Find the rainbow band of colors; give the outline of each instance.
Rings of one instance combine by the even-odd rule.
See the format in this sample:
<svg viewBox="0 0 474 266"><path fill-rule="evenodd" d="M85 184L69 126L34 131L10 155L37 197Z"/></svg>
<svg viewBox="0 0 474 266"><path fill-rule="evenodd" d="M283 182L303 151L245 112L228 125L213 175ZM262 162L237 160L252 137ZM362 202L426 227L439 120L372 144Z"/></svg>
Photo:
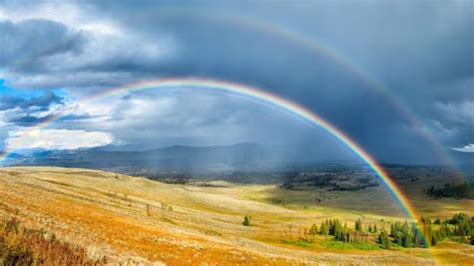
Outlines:
<svg viewBox="0 0 474 266"><path fill-rule="evenodd" d="M321 117L302 106L276 95L257 88L235 83L220 80L193 78L170 78L140 82L131 84L121 87L110 89L86 99L87 102L97 100L105 97L132 91L136 91L158 89L183 88L198 89L203 89L220 92L229 92L259 100L302 118L321 128L334 137L348 148L369 166L382 181L383 184L411 220L421 225L421 221L420 216L407 198L392 180L387 173L376 161L373 157L369 154L353 140L343 132ZM42 129L52 124L65 114L61 113L38 125L25 133L20 137L25 141L32 131ZM16 149L13 146L0 160L3 160ZM424 242L429 246L429 241L424 238ZM424 228L419 228L423 236Z"/></svg>

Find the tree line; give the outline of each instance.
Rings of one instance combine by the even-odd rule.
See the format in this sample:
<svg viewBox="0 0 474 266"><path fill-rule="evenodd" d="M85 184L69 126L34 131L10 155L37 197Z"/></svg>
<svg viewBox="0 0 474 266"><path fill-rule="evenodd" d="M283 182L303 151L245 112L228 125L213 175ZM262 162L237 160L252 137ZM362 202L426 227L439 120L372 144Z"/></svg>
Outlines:
<svg viewBox="0 0 474 266"><path fill-rule="evenodd" d="M346 223L342 224L342 221L338 219L327 219L321 223L319 227L315 224L310 227L309 232L312 235L318 235L316 234L325 235L329 235L334 236L335 241L350 242L368 242L369 234L364 231L362 227L362 221L359 219L356 221L354 229L348 228ZM377 228L375 224L374 227L370 226L371 232L375 228Z"/></svg>
<svg viewBox="0 0 474 266"><path fill-rule="evenodd" d="M424 189L425 193L429 196L435 199L440 199L444 197L453 197L459 199L466 198L470 199L474 199L474 182L466 182L457 186L453 181L452 183L448 183L444 184L442 188L436 188L435 186L431 186Z"/></svg>

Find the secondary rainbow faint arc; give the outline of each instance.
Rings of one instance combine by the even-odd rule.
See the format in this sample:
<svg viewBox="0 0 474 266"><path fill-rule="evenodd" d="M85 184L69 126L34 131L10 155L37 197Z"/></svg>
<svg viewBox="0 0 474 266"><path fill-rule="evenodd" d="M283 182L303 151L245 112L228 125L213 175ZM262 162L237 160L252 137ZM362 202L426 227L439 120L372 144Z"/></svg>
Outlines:
<svg viewBox="0 0 474 266"><path fill-rule="evenodd" d="M203 88L207 90L211 90L234 93L254 98L278 107L311 122L329 133L346 146L366 163L381 179L386 187L409 217L415 221L420 221L420 216L401 191L381 166L377 163L375 159L353 140L343 132L327 121L304 107L296 103L265 91L250 86L218 80L194 78L169 78L165 79L153 80L134 83L121 87L110 89L88 98L83 102L90 102L104 97L131 91L184 87L196 89ZM21 144L27 140L27 138L36 132L52 124L63 117L66 112L62 112L28 130L20 137L20 142L15 143L18 147L12 147L2 156L1 160L5 159L14 152L15 148L21 148Z"/></svg>
<svg viewBox="0 0 474 266"><path fill-rule="evenodd" d="M280 38L296 45L314 54L326 57L350 73L352 73L365 83L369 89L377 92L381 95L415 128L422 137L430 143L435 150L438 158L443 162L453 167L459 174L464 175L461 171L455 168L456 164L448 154L444 148L428 129L422 124L412 111L383 84L354 62L330 46L322 42L313 40L300 33L296 30L283 25L270 23L264 20L229 12L219 12L222 10L211 12L195 7L184 8L175 6L163 8L157 11L156 10L140 13L140 17L157 15L164 16L195 16L204 19L214 19L221 22L225 22L250 29L259 31Z"/></svg>

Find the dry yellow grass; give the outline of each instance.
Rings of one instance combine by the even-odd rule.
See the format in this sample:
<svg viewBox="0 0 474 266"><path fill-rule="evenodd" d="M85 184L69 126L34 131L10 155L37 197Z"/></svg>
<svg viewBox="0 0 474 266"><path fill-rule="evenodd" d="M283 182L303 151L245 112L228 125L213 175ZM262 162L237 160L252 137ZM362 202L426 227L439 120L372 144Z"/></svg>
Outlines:
<svg viewBox="0 0 474 266"><path fill-rule="evenodd" d="M328 206L311 206L305 209L297 203L286 206L273 205L267 202L277 192L273 186L247 185L229 185L218 187L199 187L187 185L170 185L141 178L119 175L99 171L79 169L38 167L0 168L0 218L18 217L26 227L37 229L43 229L55 234L60 240L85 248L94 259L106 256L109 263L129 263L144 264L161 263L171 265L214 263L222 265L251 264L255 265L314 264L432 264L433 260L426 249L382 250L334 250L315 245L308 247L285 244L281 241L296 238L304 229L329 217L338 217L350 223L361 217L368 223L378 223L381 229L386 221L403 218L396 213L380 214L375 209L361 216L361 209L350 212ZM446 245L435 248L435 253L443 255L444 263L474 263L472 246L458 244ZM248 227L241 225L244 215L252 216L252 226Z"/></svg>

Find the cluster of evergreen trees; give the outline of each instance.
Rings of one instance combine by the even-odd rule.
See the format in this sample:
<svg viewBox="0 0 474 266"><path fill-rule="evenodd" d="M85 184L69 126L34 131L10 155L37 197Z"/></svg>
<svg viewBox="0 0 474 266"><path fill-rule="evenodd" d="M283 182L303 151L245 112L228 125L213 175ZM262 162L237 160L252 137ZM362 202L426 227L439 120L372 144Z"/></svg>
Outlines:
<svg viewBox="0 0 474 266"><path fill-rule="evenodd" d="M440 199L444 197L453 197L459 199L466 198L470 199L474 199L474 182L467 183L466 181L464 184L457 185L453 182L444 184L443 188L437 188L434 186L424 188L425 193L435 199Z"/></svg>
<svg viewBox="0 0 474 266"><path fill-rule="evenodd" d="M463 213L459 213L455 215L450 219L446 221L444 221L454 226L454 230L452 232L455 235L460 236L470 236L472 241L472 239L474 235L474 216L470 217L467 214ZM452 233L450 231L446 233Z"/></svg>
<svg viewBox="0 0 474 266"><path fill-rule="evenodd" d="M402 223L398 221L390 225L390 237L392 237L394 242L400 246L407 247L427 247L425 242L422 234L419 230L416 224L410 224L406 221Z"/></svg>
<svg viewBox="0 0 474 266"><path fill-rule="evenodd" d="M369 225L368 228L368 232L372 233L376 233L378 230L377 226L375 223L373 226Z"/></svg>
<svg viewBox="0 0 474 266"><path fill-rule="evenodd" d="M365 231L362 222L359 218L355 223L354 229L348 228L346 223L343 224L340 219L327 219L321 223L319 227L315 224L310 227L309 234L314 235L329 235L334 236L334 240L346 242L366 242L370 239L370 235L378 233L377 241L382 248L388 249L392 245L396 245L409 248L412 247L426 247L429 245L435 245L440 241L446 239L450 239L458 242L474 244L474 216L471 217L464 213L457 213L450 219L442 220L436 219L433 223L429 217L424 217L421 222L423 226L420 227L415 223L402 222L398 221L391 224L388 232L383 228L379 230L376 224L368 225ZM423 232L419 231L422 227Z"/></svg>
<svg viewBox="0 0 474 266"><path fill-rule="evenodd" d="M471 217L465 213L459 213L454 215L451 219L446 219L443 221L437 218L433 224L429 218L424 218L424 222L427 227L427 233L430 237L431 243L432 245L436 245L440 241L448 238L455 241L465 243L469 243L474 246L474 216Z"/></svg>
<svg viewBox="0 0 474 266"><path fill-rule="evenodd" d="M349 231L347 227L347 224L342 225L341 221L338 219L327 219L327 220L321 223L319 230L319 234L326 235L330 235L335 236L335 239L338 240L345 241L349 241L350 237L349 235ZM317 231L316 226L314 224L311 231L313 232Z"/></svg>
<svg viewBox="0 0 474 266"><path fill-rule="evenodd" d="M378 239L382 246L388 248L391 242L395 243L404 247L425 247L428 245L436 245L440 240L450 239L458 242L474 244L474 216L472 217L464 213L459 213L454 215L451 219L447 219L443 221L437 218L433 224L429 217L423 217L422 222L424 225L424 237L415 224L410 225L405 221L404 223L396 222L390 226L390 234L391 235L385 235L383 231L379 235ZM390 241L389 236L394 240ZM429 243L425 243L425 241L429 241Z"/></svg>
<svg viewBox="0 0 474 266"><path fill-rule="evenodd" d="M337 219L327 219L323 221L319 227L314 223L309 230L309 233L313 235L319 234L324 235L331 235L335 237L334 239L338 241L349 242L354 242L367 241L368 234L363 234L362 221L359 219L356 221L354 230L347 227L347 223L342 224L341 220Z"/></svg>

